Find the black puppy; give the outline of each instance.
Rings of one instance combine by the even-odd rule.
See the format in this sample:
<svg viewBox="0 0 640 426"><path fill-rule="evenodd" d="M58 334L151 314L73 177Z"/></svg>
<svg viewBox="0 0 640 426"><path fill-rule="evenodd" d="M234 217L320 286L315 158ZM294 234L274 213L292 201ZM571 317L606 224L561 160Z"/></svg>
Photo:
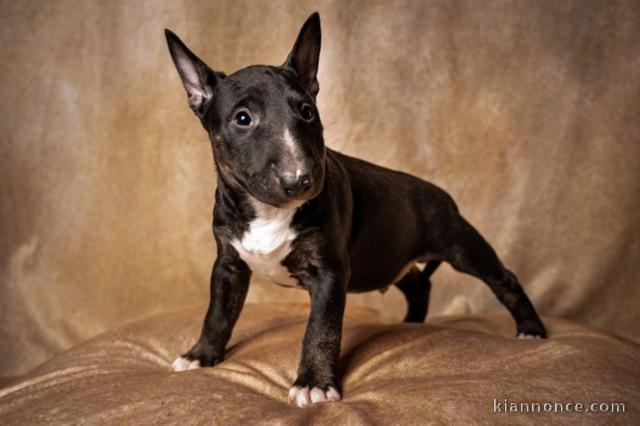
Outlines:
<svg viewBox="0 0 640 426"><path fill-rule="evenodd" d="M317 77L321 38L319 14L313 13L304 24L292 50L283 66L249 66L228 76L212 70L198 58L170 30L165 30L169 49L188 96L190 106L210 136L218 178L213 215L213 229L218 251L211 279L211 299L199 341L172 364L175 371L215 365L223 360L226 346L243 305L252 272L278 284L306 289L310 293L311 311L303 343L297 377L289 393L289 401L301 405L340 398L337 370L346 293L382 289L395 283L409 302L405 321L422 322L426 317L430 284L429 278L442 261L485 282L514 317L519 336L545 337L545 329L514 274L504 267L490 245L460 214L449 194L426 181L335 152L324 145L323 129L315 102L319 88ZM427 263L422 271L414 264Z"/></svg>

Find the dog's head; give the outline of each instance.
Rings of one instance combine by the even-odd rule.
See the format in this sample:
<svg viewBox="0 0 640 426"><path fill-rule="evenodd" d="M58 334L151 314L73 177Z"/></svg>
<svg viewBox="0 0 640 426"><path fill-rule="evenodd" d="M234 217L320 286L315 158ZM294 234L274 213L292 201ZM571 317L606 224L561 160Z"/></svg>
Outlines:
<svg viewBox="0 0 640 426"><path fill-rule="evenodd" d="M321 40L319 14L313 13L304 24L290 54L282 66L250 66L227 76L210 68L186 47L178 37L169 30L165 32L171 55L187 93L190 107L200 119L210 138L218 171L222 179L237 190L245 191L262 202L279 207L291 205L316 197L322 189L325 171L325 151L322 125L314 102L319 89L317 74Z"/></svg>

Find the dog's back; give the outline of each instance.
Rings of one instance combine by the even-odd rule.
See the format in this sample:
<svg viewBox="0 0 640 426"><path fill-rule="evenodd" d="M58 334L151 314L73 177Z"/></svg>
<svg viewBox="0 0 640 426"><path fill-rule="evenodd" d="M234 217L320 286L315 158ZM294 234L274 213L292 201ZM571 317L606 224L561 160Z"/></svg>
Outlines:
<svg viewBox="0 0 640 426"><path fill-rule="evenodd" d="M380 289L397 282L416 261L425 262L429 260L429 252L433 237L437 237L443 225L457 215L457 208L453 200L445 191L430 183L408 174L388 169L360 159L329 150L330 159L340 162L346 171L351 188L352 198L352 224L349 248L351 263L351 277L348 291L359 292Z"/></svg>

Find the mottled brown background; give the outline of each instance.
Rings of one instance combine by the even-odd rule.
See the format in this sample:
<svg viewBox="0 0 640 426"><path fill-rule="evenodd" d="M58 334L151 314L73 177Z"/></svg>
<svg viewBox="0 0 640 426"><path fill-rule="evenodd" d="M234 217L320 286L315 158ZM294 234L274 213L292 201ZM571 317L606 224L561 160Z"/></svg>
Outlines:
<svg viewBox="0 0 640 426"><path fill-rule="evenodd" d="M454 196L464 214L481 230L520 279L542 314L574 319L640 341L640 287L640 8L638 2L594 1L335 1L307 2L293 1L232 1L33 1L0 3L0 55L0 375L19 375L61 350L121 323L189 305L206 306L210 268L215 255L210 224L215 179L206 135L186 105L186 97L168 55L162 31L169 26L215 69L228 72L253 63L279 64L284 60L304 19L315 9L321 12L324 37L321 59L319 104L330 147L437 182ZM444 266L434 277L432 313L504 312L485 286ZM389 321L401 318L405 305L396 289L352 297L349 303L381 308ZM307 301L306 293L254 282L249 301Z"/></svg>

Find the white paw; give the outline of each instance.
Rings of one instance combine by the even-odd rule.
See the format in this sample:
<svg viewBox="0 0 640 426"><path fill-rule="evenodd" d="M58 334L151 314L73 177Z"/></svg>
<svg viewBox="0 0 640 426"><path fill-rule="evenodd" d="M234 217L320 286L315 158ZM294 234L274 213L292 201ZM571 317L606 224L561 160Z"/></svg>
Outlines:
<svg viewBox="0 0 640 426"><path fill-rule="evenodd" d="M532 335L523 333L519 333L517 336L517 338L522 339L542 339L542 337L538 335Z"/></svg>
<svg viewBox="0 0 640 426"><path fill-rule="evenodd" d="M335 388L331 387L325 392L319 388L313 387L310 392L308 387L302 387L294 386L289 390L288 400L290 404L294 403L299 407L303 407L311 403L315 403L329 401L338 401L342 398L340 394Z"/></svg>
<svg viewBox="0 0 640 426"><path fill-rule="evenodd" d="M200 361L198 360L191 361L187 359L182 357L178 357L173 363L171 369L174 372L178 372L200 368Z"/></svg>

